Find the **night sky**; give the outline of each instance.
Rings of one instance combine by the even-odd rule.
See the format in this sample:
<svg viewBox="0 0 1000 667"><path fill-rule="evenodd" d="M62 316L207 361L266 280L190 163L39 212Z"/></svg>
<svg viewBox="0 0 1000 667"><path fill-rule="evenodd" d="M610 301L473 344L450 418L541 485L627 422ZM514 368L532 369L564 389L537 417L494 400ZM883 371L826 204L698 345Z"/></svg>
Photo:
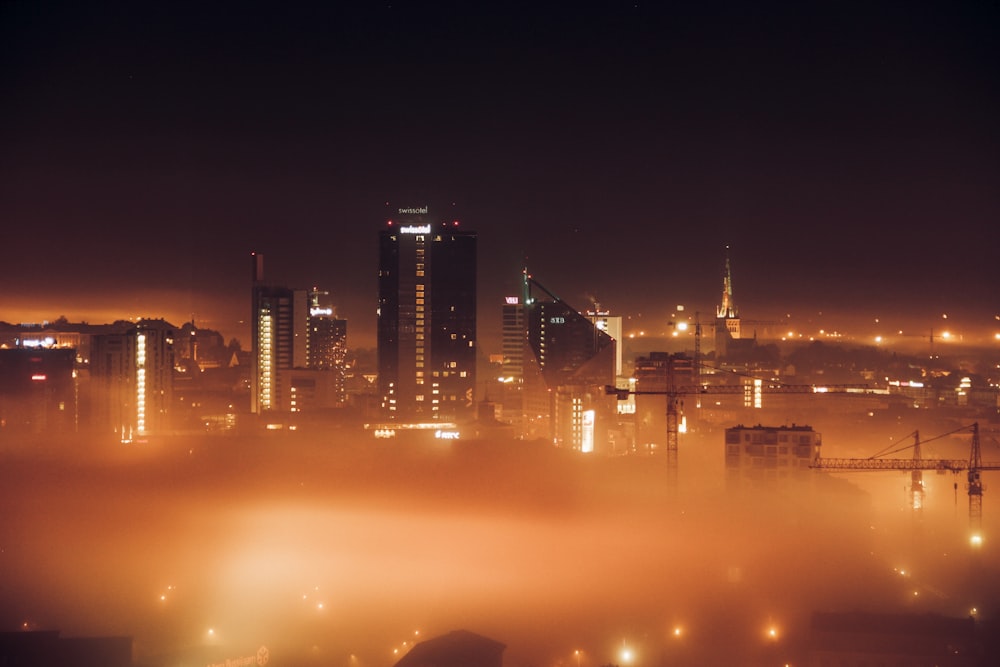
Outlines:
<svg viewBox="0 0 1000 667"><path fill-rule="evenodd" d="M424 205L479 232L481 327L494 325L503 295L514 292L525 263L540 282L580 310L594 300L617 313L659 325L678 304L709 314L720 300L725 247L730 245L737 305L745 318L804 317L855 310L861 318L938 318L947 311L989 328L1000 311L996 254L1000 208L1000 10L995 3L941 2L696 3L592 2L539 7L534 3L5 2L0 5L0 219L3 223L0 320L15 322L67 317L95 322L138 316L190 319L246 341L251 250L265 254L266 277L284 285L328 289L356 345L371 345L375 322L377 232L396 205Z"/></svg>

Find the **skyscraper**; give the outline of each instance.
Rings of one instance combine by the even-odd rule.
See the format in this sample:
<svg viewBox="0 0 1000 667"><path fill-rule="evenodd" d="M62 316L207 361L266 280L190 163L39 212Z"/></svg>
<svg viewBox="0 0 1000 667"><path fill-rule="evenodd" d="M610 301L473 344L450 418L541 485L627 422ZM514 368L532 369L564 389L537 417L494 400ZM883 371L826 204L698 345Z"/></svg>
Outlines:
<svg viewBox="0 0 1000 667"><path fill-rule="evenodd" d="M476 337L477 237L475 232L460 229L458 221L441 222L430 215L427 206L398 208L379 235L378 309L377 313L378 387L385 416L392 421L409 422L460 421L473 415L476 369Z"/></svg>
<svg viewBox="0 0 1000 667"><path fill-rule="evenodd" d="M488 395L498 400L501 410L502 421L512 425L518 430L522 429L524 417L524 375L525 355L527 347L527 331L525 321L525 309L521 296L505 296L502 308L502 350L500 374L496 379L498 385L487 389Z"/></svg>
<svg viewBox="0 0 1000 667"><path fill-rule="evenodd" d="M524 277L524 320L526 328L526 352L524 356L524 436L530 438L545 438L557 445L585 452L612 447L609 434L616 424L616 398L607 396L605 388L615 382L616 341L587 317L553 294L525 272Z"/></svg>
<svg viewBox="0 0 1000 667"><path fill-rule="evenodd" d="M265 284L263 280L263 256L253 252L253 275L251 323L253 348L251 358L251 412L258 414L273 410L280 410L287 401L288 388L281 385L281 371L307 367L308 360L308 341L309 310L306 290L299 290Z"/></svg>
<svg viewBox="0 0 1000 667"><path fill-rule="evenodd" d="M308 365L311 370L322 371L331 375L333 397L337 405L343 405L346 399L345 377L347 349L347 321L336 317L334 309L321 303L319 298L328 294L315 289L310 292L309 329L309 361Z"/></svg>
<svg viewBox="0 0 1000 667"><path fill-rule="evenodd" d="M164 433L170 429L170 411L173 401L173 348L175 328L163 320L141 320L120 333L97 334L91 341L90 371L94 408L95 423L99 429L106 429L115 434L124 442Z"/></svg>

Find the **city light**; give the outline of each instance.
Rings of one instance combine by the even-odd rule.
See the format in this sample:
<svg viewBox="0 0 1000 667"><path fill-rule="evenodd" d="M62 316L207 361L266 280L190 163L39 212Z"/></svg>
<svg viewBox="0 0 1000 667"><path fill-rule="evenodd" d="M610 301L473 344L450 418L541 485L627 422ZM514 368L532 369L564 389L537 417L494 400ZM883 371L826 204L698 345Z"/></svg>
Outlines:
<svg viewBox="0 0 1000 667"><path fill-rule="evenodd" d="M668 667L679 665L877 664L945 647L924 662L947 665L992 654L1000 562L984 538L1000 529L1000 304L997 299L998 137L996 3L937 3L932 11L826 3L710 6L652 3L460 4L416 10L393 3L310 3L309 7L140 2L110 13L101 3L6 3L4 10L3 195L5 297L0 311L0 444L4 618L39 636L3 638L0 665L10 664L9 643L87 632L132 643L120 656L144 667L383 667L456 663L520 667ZM455 633L491 657L422 661Z"/></svg>

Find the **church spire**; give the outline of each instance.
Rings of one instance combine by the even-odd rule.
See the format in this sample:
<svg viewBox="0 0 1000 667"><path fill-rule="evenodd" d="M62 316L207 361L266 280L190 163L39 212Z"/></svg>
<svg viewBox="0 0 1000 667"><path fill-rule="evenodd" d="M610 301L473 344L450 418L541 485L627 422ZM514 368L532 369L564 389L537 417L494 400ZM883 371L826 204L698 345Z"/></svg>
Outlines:
<svg viewBox="0 0 1000 667"><path fill-rule="evenodd" d="M729 247L727 244L726 251L723 290L721 304L717 308L717 318L736 318L739 312L735 306L733 298L732 281L729 253Z"/></svg>

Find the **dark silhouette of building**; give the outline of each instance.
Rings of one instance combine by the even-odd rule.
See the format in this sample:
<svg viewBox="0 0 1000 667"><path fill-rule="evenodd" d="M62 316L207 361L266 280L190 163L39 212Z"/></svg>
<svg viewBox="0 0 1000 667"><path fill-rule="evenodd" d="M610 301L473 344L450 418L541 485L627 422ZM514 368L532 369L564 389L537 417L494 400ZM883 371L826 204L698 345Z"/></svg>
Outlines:
<svg viewBox="0 0 1000 667"><path fill-rule="evenodd" d="M637 356L634 361L633 376L635 380L635 390L639 392L663 392L697 384L698 377L693 358L683 353L671 353L654 351L645 356ZM667 435L666 400L671 400L662 394L635 396L635 448L642 453L653 453L659 451L665 451Z"/></svg>
<svg viewBox="0 0 1000 667"><path fill-rule="evenodd" d="M426 207L399 208L379 234L378 311L377 317L378 387L384 415L389 421L410 422L464 421L474 418L476 367L476 305L477 237L476 232L461 230L457 221L444 223L431 218Z"/></svg>
<svg viewBox="0 0 1000 667"><path fill-rule="evenodd" d="M0 632L0 665L7 667L132 667L132 637L81 637L63 638L58 631L24 631L20 632Z"/></svg>
<svg viewBox="0 0 1000 667"><path fill-rule="evenodd" d="M916 615L896 614L818 612L812 615L806 665L810 667L824 667L828 665L905 665L909 667L970 667L995 663L983 661L981 641L977 638L976 625L974 618L954 618L931 614Z"/></svg>
<svg viewBox="0 0 1000 667"><path fill-rule="evenodd" d="M396 662L395 667L501 667L506 646L502 643L466 630L457 630L444 635L418 643L402 658Z"/></svg>
<svg viewBox="0 0 1000 667"><path fill-rule="evenodd" d="M78 421L77 379L75 371L76 353L74 349L15 348L11 349L0 349L0 434L39 435L56 432L71 433L77 431Z"/></svg>
<svg viewBox="0 0 1000 667"><path fill-rule="evenodd" d="M605 387L615 384L616 341L593 322L544 287L525 272L523 300L527 332L524 359L524 417L522 421L525 437L547 439L557 445L585 452L603 448L607 445L607 434L617 426L615 395L608 396Z"/></svg>

